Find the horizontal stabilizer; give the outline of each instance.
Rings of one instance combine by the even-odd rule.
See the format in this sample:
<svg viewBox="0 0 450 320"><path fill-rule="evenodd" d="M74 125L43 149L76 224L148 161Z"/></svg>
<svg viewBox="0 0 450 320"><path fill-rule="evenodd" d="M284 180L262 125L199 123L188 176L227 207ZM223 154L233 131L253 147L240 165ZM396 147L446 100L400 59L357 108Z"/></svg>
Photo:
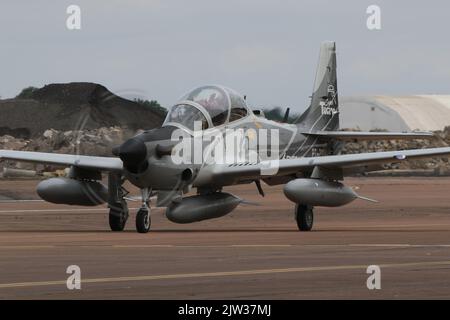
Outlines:
<svg viewBox="0 0 450 320"><path fill-rule="evenodd" d="M402 132L370 132L336 131L316 131L312 132L306 132L302 134L312 136L323 138L325 139L348 140L384 140L407 139L430 139L434 137L434 134L430 132L410 132L406 133Z"/></svg>

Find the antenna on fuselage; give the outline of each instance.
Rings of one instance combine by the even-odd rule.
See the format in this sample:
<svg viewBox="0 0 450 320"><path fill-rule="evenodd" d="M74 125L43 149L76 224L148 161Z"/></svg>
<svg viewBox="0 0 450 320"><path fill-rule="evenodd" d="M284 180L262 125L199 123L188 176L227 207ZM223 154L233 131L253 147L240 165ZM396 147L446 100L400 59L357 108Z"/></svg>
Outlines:
<svg viewBox="0 0 450 320"><path fill-rule="evenodd" d="M282 122L285 123L287 123L289 118L290 109L289 106L286 110L284 117Z"/></svg>

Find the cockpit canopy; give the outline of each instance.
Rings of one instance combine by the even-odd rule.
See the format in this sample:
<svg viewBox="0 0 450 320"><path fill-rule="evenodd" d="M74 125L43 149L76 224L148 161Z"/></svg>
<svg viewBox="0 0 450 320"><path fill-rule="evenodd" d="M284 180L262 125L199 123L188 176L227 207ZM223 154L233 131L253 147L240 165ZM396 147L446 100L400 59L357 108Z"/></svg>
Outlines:
<svg viewBox="0 0 450 320"><path fill-rule="evenodd" d="M200 87L191 91L182 97L178 103L171 108L167 116L163 125L180 125L192 131L197 130L203 130L225 124L229 122L235 121L247 116L249 113L246 103L242 96L233 90L225 87L214 85L209 85ZM197 127L193 126L197 122ZM198 125L201 122L201 126Z"/></svg>

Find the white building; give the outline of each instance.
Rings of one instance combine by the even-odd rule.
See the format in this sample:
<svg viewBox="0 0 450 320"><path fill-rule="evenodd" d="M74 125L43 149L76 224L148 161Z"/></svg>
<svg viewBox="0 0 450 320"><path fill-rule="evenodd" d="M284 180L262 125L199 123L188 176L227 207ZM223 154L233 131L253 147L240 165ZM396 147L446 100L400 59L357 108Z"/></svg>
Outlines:
<svg viewBox="0 0 450 320"><path fill-rule="evenodd" d="M450 125L450 95L412 95L408 96L362 96L342 97L339 102L340 106L340 128L357 129L364 131L379 129L383 129L391 131L410 131L415 130L430 131L441 130Z"/></svg>

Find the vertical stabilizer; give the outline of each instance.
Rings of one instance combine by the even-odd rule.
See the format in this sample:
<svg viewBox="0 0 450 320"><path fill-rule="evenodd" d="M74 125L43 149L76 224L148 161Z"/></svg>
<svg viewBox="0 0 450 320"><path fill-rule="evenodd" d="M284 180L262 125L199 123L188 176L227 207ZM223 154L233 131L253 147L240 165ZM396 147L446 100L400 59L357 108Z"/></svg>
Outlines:
<svg viewBox="0 0 450 320"><path fill-rule="evenodd" d="M300 124L310 132L319 131L334 131L339 129L339 119L338 96L337 85L336 62L336 47L335 42L323 42L321 46L318 65L315 79L313 92L310 106L299 118L296 122Z"/></svg>

